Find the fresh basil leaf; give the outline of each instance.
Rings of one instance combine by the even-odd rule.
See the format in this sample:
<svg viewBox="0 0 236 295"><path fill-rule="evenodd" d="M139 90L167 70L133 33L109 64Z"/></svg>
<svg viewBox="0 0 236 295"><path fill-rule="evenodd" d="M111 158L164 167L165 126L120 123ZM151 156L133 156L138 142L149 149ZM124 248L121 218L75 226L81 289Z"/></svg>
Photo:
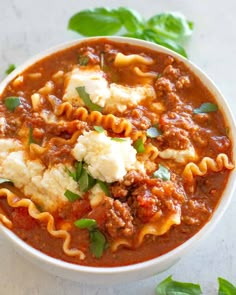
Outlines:
<svg viewBox="0 0 236 295"><path fill-rule="evenodd" d="M193 113L196 114L203 113L207 113L214 112L218 110L218 106L216 104L212 103L204 103L198 108L194 109Z"/></svg>
<svg viewBox="0 0 236 295"><path fill-rule="evenodd" d="M228 281L222 278L218 278L218 279L219 286L218 295L236 295L236 286L235 286Z"/></svg>
<svg viewBox="0 0 236 295"><path fill-rule="evenodd" d="M97 180L97 182L99 185L101 189L102 189L106 196L112 197L111 196L111 195L108 184L99 180Z"/></svg>
<svg viewBox="0 0 236 295"><path fill-rule="evenodd" d="M71 177L73 177L71 178L75 181L77 181L76 172L73 172L68 169L69 168L65 166L65 172Z"/></svg>
<svg viewBox="0 0 236 295"><path fill-rule="evenodd" d="M6 98L4 103L8 110L13 111L14 111L16 107L18 107L21 103L20 98L18 97L11 96L13 97L8 97Z"/></svg>
<svg viewBox="0 0 236 295"><path fill-rule="evenodd" d="M84 36L99 36L112 35L118 32L122 28L122 23L115 10L111 10L106 8L95 8L81 11L70 18L68 26L68 29L75 31Z"/></svg>
<svg viewBox="0 0 236 295"><path fill-rule="evenodd" d="M105 236L97 229L93 231L90 231L90 248L91 252L95 255L96 258L100 258L101 257L103 253L106 248L106 244L107 244Z"/></svg>
<svg viewBox="0 0 236 295"><path fill-rule="evenodd" d="M89 95L86 91L84 86L80 86L82 87L77 87L76 89L80 97L83 101L85 105L86 106L92 111L96 111L101 112L103 108L98 105L93 103L91 100Z"/></svg>
<svg viewBox="0 0 236 295"><path fill-rule="evenodd" d="M197 284L189 283L185 283L172 280L172 276L169 276L159 284L157 285L156 290L156 294L159 295L198 295L202 294L202 291L199 285Z"/></svg>
<svg viewBox="0 0 236 295"><path fill-rule="evenodd" d="M12 183L12 181L6 178L0 178L0 184L8 182Z"/></svg>
<svg viewBox="0 0 236 295"><path fill-rule="evenodd" d="M82 168L82 170L79 180L78 179L79 185L81 192L86 192L90 189L96 184L96 180L91 176L88 173L85 168Z"/></svg>
<svg viewBox="0 0 236 295"><path fill-rule="evenodd" d="M120 18L121 22L125 28L128 32L136 32L144 28L144 21L140 15L135 11L131 9L124 7L120 7L115 11L117 12L117 16Z"/></svg>
<svg viewBox="0 0 236 295"><path fill-rule="evenodd" d="M188 21L183 14L176 12L171 12L169 13L162 13L154 16L150 18L147 22L147 26L155 30L157 34L167 38L176 40L180 40L191 35L193 31L193 23Z"/></svg>
<svg viewBox="0 0 236 295"><path fill-rule="evenodd" d="M74 222L74 223L77 227L81 229L85 229L85 228L89 230L90 230L96 227L97 225L97 223L95 219L81 218L83 219L80 219Z"/></svg>
<svg viewBox="0 0 236 295"><path fill-rule="evenodd" d="M159 165L159 166L158 170L155 171L153 175L153 177L163 179L161 180L166 181L170 180L170 173L169 169L168 169L164 166L160 164Z"/></svg>
<svg viewBox="0 0 236 295"><path fill-rule="evenodd" d="M146 132L147 136L151 138L155 138L160 135L162 134L160 130L159 130L157 126L153 126L153 127L148 128Z"/></svg>
<svg viewBox="0 0 236 295"><path fill-rule="evenodd" d="M127 140L125 138L111 137L111 140L118 142L124 142Z"/></svg>
<svg viewBox="0 0 236 295"><path fill-rule="evenodd" d="M73 201L77 200L81 198L81 196L69 190L66 190L64 194L64 196L71 202L75 202Z"/></svg>
<svg viewBox="0 0 236 295"><path fill-rule="evenodd" d="M170 49L176 52L185 57L187 57L187 54L185 50L180 44L175 41L162 36L157 34L154 30L150 29L145 29L142 34L139 38L148 41L153 42Z"/></svg>
<svg viewBox="0 0 236 295"><path fill-rule="evenodd" d="M8 75L13 71L16 69L16 65L14 64L10 64L5 72L6 75Z"/></svg>
<svg viewBox="0 0 236 295"><path fill-rule="evenodd" d="M143 142L142 138L137 139L134 143L134 147L138 153L144 153L145 151L144 143Z"/></svg>
<svg viewBox="0 0 236 295"><path fill-rule="evenodd" d="M100 133L103 133L105 131L103 127L99 126L94 126L94 130L95 130Z"/></svg>
<svg viewBox="0 0 236 295"><path fill-rule="evenodd" d="M88 56L80 55L79 54L78 61L79 65L82 66L86 66L89 62L89 57Z"/></svg>
<svg viewBox="0 0 236 295"><path fill-rule="evenodd" d="M76 177L76 181L78 181L81 175L83 167L83 162L77 162L76 160L75 167L76 171L75 172Z"/></svg>

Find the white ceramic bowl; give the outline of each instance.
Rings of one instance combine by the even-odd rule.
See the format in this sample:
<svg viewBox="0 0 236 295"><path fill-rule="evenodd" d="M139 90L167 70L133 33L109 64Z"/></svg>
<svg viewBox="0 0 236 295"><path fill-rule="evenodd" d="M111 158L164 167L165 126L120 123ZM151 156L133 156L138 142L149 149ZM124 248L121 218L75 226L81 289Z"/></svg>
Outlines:
<svg viewBox="0 0 236 295"><path fill-rule="evenodd" d="M205 236L209 233L220 219L228 206L232 196L236 184L235 180L236 176L235 168L231 173L226 187L222 196L222 198L211 219L198 233L184 243L173 250L157 258L148 261L127 266L117 267L89 267L72 264L56 259L52 258L33 248L20 239L12 232L0 224L0 228L2 232L20 254L24 256L32 262L45 270L61 277L89 284L94 284L109 285L133 281L143 279L161 272L167 269L178 261L184 255L190 250ZM177 54L161 46L148 42L129 38L115 37L105 37L108 39L118 42L123 42L148 48L171 55L185 63L192 72L197 75L214 96L226 119L231 134L236 134L236 126L229 107L223 96L212 81L197 67L188 60ZM63 44L52 48L47 51L37 55L29 60L9 75L0 85L0 94L9 82L15 77L34 63L51 54L65 49L78 44L86 39L79 40ZM235 162L235 149L234 147L233 161ZM230 140L235 141L232 135ZM87 39L98 39L95 37ZM235 147L235 142L232 143Z"/></svg>

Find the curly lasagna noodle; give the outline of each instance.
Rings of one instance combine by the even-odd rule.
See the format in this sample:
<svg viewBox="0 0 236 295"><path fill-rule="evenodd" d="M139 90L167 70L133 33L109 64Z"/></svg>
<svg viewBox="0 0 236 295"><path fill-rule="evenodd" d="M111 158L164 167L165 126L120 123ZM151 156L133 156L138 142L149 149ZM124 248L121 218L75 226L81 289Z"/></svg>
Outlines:
<svg viewBox="0 0 236 295"><path fill-rule="evenodd" d="M73 263L92 266L120 266L144 261L161 255L176 247L194 235L209 220L221 197L230 172L233 168L231 143L223 116L212 95L201 82L183 63L169 55L152 51L145 48L100 39L83 43L47 57L27 69L10 82L0 96L0 222L9 228L27 243L50 256Z"/></svg>

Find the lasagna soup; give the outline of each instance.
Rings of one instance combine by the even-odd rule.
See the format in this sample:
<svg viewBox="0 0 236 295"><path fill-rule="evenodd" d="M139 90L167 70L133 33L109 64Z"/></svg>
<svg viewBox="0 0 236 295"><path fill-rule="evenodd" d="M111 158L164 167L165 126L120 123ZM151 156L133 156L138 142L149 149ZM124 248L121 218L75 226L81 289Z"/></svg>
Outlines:
<svg viewBox="0 0 236 295"><path fill-rule="evenodd" d="M90 266L121 266L145 261L170 251L190 238L208 222L217 206L227 182L230 171L234 168L232 161L232 148L228 128L220 108L209 91L197 77L180 61L170 55L123 43L117 43L103 38L84 42L46 57L28 68L12 80L1 94L0 111L0 221L28 244L50 256L72 263Z"/></svg>

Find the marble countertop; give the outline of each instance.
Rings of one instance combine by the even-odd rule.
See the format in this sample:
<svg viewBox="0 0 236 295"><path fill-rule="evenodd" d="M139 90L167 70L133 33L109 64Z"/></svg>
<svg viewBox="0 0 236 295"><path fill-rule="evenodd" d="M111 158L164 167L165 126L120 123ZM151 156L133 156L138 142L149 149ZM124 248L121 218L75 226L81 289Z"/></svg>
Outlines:
<svg viewBox="0 0 236 295"><path fill-rule="evenodd" d="M236 117L236 104L234 100L236 96L235 70L236 66L236 20L235 16L236 6L236 0L200 0L196 1L182 0L147 0L143 1L129 0L90 0L84 1L64 0L42 0L38 1L26 0L0 0L0 79L4 77L4 71L10 63L20 64L31 56L56 44L78 38L76 34L67 30L67 22L70 16L78 11L89 7L104 6L112 7L127 6L141 12L146 17L165 11L180 11L196 24L193 36L188 45L189 58L206 72L217 84L227 99L232 111ZM79 294L84 295L111 295L128 294L132 295L155 294L154 290L157 283L172 273L175 280L198 282L201 284L204 294L210 295L217 294L217 278L221 276L236 284L236 236L235 232L236 216L236 194L231 204L220 223L216 227L200 244L197 248L187 255L168 271L145 280L120 286L102 288L94 286L87 286L57 277L47 273L31 264L15 252L2 236L0 236L0 253L1 257L0 270L0 295L67 295Z"/></svg>

